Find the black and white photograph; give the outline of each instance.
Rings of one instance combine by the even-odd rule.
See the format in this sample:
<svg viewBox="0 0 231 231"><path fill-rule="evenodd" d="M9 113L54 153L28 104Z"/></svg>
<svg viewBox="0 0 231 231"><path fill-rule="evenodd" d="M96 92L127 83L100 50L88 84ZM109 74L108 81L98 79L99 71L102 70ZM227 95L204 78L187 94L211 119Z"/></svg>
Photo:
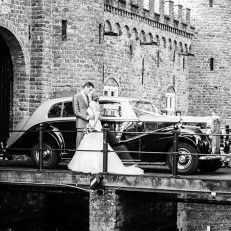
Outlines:
<svg viewBox="0 0 231 231"><path fill-rule="evenodd" d="M0 231L231 231L231 0L0 0Z"/></svg>

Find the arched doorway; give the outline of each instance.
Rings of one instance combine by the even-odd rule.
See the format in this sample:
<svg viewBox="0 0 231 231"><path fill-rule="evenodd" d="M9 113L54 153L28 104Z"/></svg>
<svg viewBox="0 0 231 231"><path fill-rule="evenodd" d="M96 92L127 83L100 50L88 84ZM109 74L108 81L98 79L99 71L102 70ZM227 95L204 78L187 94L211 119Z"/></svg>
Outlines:
<svg viewBox="0 0 231 231"><path fill-rule="evenodd" d="M104 95L107 96L114 96L118 97L119 93L119 86L117 82L114 78L109 78L111 79L108 79L104 87Z"/></svg>
<svg viewBox="0 0 231 231"><path fill-rule="evenodd" d="M6 43L6 42L2 36L0 36L0 131L1 129L0 136L0 142L4 142L5 143L8 137L9 133L8 131L10 126L10 114L12 100L13 90L13 65L11 56L10 51Z"/></svg>
<svg viewBox="0 0 231 231"><path fill-rule="evenodd" d="M16 27L9 21L0 21L0 131L5 130L4 134L0 132L0 143L3 142L5 143L9 135L9 129L13 129L16 124L23 118L29 115L29 101L30 79L29 60L30 56L27 48L24 41Z"/></svg>

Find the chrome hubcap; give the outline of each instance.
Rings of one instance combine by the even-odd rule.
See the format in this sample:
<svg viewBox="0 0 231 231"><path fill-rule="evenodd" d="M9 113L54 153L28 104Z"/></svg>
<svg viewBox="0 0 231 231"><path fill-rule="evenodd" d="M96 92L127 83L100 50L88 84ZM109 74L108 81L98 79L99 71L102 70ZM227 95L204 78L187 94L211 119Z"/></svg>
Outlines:
<svg viewBox="0 0 231 231"><path fill-rule="evenodd" d="M179 152L178 165L178 169L182 169L181 170L188 168L191 165L192 161L192 155L190 155L190 153L187 149L181 148L180 147Z"/></svg>
<svg viewBox="0 0 231 231"><path fill-rule="evenodd" d="M43 148L43 161L48 162L51 158L52 154L52 150L48 146L44 145ZM39 150L36 150L36 151L35 155L38 162L39 162L39 154L40 154Z"/></svg>

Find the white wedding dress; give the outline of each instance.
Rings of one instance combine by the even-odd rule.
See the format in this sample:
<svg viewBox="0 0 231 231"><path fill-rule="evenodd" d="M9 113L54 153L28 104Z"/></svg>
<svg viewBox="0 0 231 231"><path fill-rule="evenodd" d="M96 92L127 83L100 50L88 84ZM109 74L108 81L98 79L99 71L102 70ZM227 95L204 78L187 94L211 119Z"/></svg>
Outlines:
<svg viewBox="0 0 231 231"><path fill-rule="evenodd" d="M101 132L102 128L100 120L98 120L95 127L96 132L92 132L85 134L78 148L68 166L69 170L76 171L86 173L93 173L91 174L103 172L103 133ZM142 174L145 172L139 168L134 165L130 166L124 166L121 160L118 156L109 145L108 148L108 172L113 173L119 174L138 175ZM89 115L95 115L95 117L99 116L100 112L99 103L94 101L90 101L88 110L87 111ZM89 123L92 127L95 121L96 120L90 120Z"/></svg>

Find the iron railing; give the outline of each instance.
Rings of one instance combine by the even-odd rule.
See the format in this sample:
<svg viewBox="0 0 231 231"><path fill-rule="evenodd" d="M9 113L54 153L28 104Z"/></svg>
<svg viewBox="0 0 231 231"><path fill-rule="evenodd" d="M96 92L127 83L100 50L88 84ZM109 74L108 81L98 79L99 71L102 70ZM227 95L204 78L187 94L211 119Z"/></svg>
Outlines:
<svg viewBox="0 0 231 231"><path fill-rule="evenodd" d="M139 146L139 150L135 151L115 151L118 153L123 153L127 152L131 153L159 154L171 155L172 167L171 172L172 170L172 176L175 177L178 175L178 166L177 168L178 162L179 152L178 148L179 142L180 129L176 126L174 130L168 133L164 132L122 132L124 133L137 135L144 134L168 134L172 136L172 141L173 147L172 152L146 152L140 150L141 142ZM103 150L90 150L91 152L98 151L103 152L103 173L106 173L108 170L108 152L110 152L108 149L108 143L109 145L108 137L109 133L122 133L120 132L110 131L108 126L104 126L101 132L103 132ZM43 154L44 148L43 149L44 139L44 133L51 131L45 128L43 123L41 123L37 130L29 131L32 132L37 132L39 139L39 149L35 149L39 151L39 170L42 171L44 170L43 158ZM229 148L230 144L230 136L231 136L229 127L227 124L225 131L225 133L221 134L209 134L203 133L187 133L187 135L198 135L217 137L221 138L221 148L226 149L224 148ZM7 156L7 150L32 150L32 148L20 148L22 149L16 148L17 149L11 148L5 148L1 142L0 152L3 156ZM223 156L227 157L227 154L221 153L191 153L188 155L209 156ZM83 131L83 129L78 129L74 130L63 130L60 132L72 132ZM75 149L65 149L67 148L61 149L57 148L52 150L63 151L75 151ZM23 130L10 130L10 132L29 132ZM81 151L90 151L88 150L78 150ZM1 133L6 131L0 131Z"/></svg>

